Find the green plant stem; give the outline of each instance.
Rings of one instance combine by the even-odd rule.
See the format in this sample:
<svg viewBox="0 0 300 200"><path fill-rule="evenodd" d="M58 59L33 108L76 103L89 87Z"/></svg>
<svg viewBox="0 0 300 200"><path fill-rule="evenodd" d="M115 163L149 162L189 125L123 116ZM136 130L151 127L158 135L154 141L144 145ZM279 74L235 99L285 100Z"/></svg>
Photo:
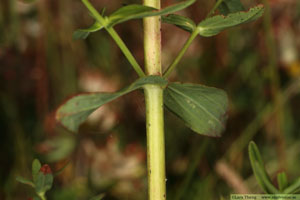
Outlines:
<svg viewBox="0 0 300 200"><path fill-rule="evenodd" d="M144 71L142 69L135 59L132 54L127 47L123 41L114 29L113 27L107 27L106 25L107 23L105 18L101 16L98 12L92 5L88 0L82 0L83 3L91 13L96 20L105 27L106 30L114 40L119 47L134 69L140 77L144 77L145 75Z"/></svg>
<svg viewBox="0 0 300 200"><path fill-rule="evenodd" d="M144 46L145 66L146 74L151 75L161 75L162 71L161 70L161 27L160 19L161 20L160 16L155 16L157 17L152 17L144 18ZM160 0L144 0L144 5L147 6L153 7L157 9L160 9Z"/></svg>
<svg viewBox="0 0 300 200"><path fill-rule="evenodd" d="M146 112L147 148L147 160L148 182L148 200L166 200L166 189L165 166L165 154L163 108L163 88L156 85L146 85L144 90L145 94ZM161 62L161 19L159 15L155 17L144 18L144 45L145 65L146 75L162 75ZM144 0L144 5L160 9L160 0Z"/></svg>
<svg viewBox="0 0 300 200"><path fill-rule="evenodd" d="M189 47L193 41L199 33L199 30L196 28L192 33L177 56L172 63L167 69L164 73L163 77L166 78L168 77L178 64Z"/></svg>
<svg viewBox="0 0 300 200"><path fill-rule="evenodd" d="M163 107L163 90L161 87L154 85L145 86L146 117L147 143L147 157L148 179L148 200L166 200L166 189L165 166L165 155L164 132Z"/></svg>
<svg viewBox="0 0 300 200"><path fill-rule="evenodd" d="M46 196L45 198L45 193L37 193L37 194L40 198L42 200L47 200Z"/></svg>
<svg viewBox="0 0 300 200"><path fill-rule="evenodd" d="M224 0L218 0L215 4L211 11L209 12L206 18L211 17L219 6L223 1Z"/></svg>

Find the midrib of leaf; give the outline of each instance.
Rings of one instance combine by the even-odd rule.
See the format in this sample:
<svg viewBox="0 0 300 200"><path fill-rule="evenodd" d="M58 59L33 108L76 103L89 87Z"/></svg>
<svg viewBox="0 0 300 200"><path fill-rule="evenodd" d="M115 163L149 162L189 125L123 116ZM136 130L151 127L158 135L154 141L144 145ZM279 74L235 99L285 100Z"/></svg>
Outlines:
<svg viewBox="0 0 300 200"><path fill-rule="evenodd" d="M76 110L76 112L68 112L68 114L62 115L63 117L66 116L75 114L88 111L95 108L99 107L98 103L97 105L92 106L88 107L88 106L84 108ZM110 95L116 95L116 96L108 98L107 100L103 100L99 99L98 101L102 101L101 105L102 103L102 105L108 103L106 102L112 101L119 96L119 95L115 93ZM98 94L92 94L96 96L101 94L102 95L108 94L106 93L100 93ZM90 95L85 95L88 96ZM121 93L120 95L122 95ZM64 112L66 112L65 110Z"/></svg>
<svg viewBox="0 0 300 200"><path fill-rule="evenodd" d="M218 119L210 112L200 104L197 104L199 103L193 100L194 99L188 98L190 97L181 92L176 89L169 87L169 89L170 89L179 94L180 94L185 97L192 100L192 102L199 106L202 110L212 117L215 121L221 125L221 127L225 128L224 127L224 126L220 120Z"/></svg>
<svg viewBox="0 0 300 200"><path fill-rule="evenodd" d="M224 106L218 102L204 94L200 93L202 97L203 97L209 100L210 101L214 102L219 108L220 109L225 113L226 111L226 109L224 109ZM188 87L186 87L190 90L200 91L200 92L202 91L196 88Z"/></svg>
<svg viewBox="0 0 300 200"><path fill-rule="evenodd" d="M197 115L193 112L190 111L190 109L188 109L184 106L182 106L182 108L192 115L196 117L194 118L197 118ZM174 94L170 93L169 94L172 98L173 100L179 104L181 104L179 100L178 101L178 97L177 99L176 96L174 98Z"/></svg>

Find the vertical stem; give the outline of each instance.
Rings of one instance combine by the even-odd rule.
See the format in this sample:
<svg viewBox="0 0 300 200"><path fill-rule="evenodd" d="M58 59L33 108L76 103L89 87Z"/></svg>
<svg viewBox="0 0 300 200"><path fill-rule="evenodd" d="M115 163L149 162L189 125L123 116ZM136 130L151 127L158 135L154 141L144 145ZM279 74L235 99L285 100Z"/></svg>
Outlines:
<svg viewBox="0 0 300 200"><path fill-rule="evenodd" d="M147 140L147 151L148 173L148 200L165 200L166 198L165 158L164 130L163 109L163 90L159 86L153 85L149 85L145 87L146 114Z"/></svg>
<svg viewBox="0 0 300 200"><path fill-rule="evenodd" d="M161 75L161 20L160 16L156 16L158 17L152 17L144 18L144 47L145 63L146 73L149 75ZM144 0L144 5L160 9L160 0Z"/></svg>
<svg viewBox="0 0 300 200"><path fill-rule="evenodd" d="M45 193L38 193L37 195L39 196L41 200L47 200L46 196L45 198Z"/></svg>
<svg viewBox="0 0 300 200"><path fill-rule="evenodd" d="M147 133L147 145L148 179L148 200L165 200L166 198L165 164L165 155L164 132L163 109L163 89L156 85L147 85L145 88L145 93ZM145 63L146 75L162 75L161 62L161 26L160 17L149 17L144 19L144 45ZM154 7L160 10L160 0L144 0L144 5Z"/></svg>

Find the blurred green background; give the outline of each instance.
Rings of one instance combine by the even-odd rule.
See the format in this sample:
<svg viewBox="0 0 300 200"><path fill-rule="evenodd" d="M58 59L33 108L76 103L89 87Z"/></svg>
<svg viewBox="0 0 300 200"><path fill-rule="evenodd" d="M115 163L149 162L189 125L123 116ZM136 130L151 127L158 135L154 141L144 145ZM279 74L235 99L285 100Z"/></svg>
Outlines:
<svg viewBox="0 0 300 200"><path fill-rule="evenodd" d="M70 95L80 92L103 91L115 91L134 81L137 77L125 58L109 36L103 31L91 34L85 41L72 41L72 34L75 29L89 26L93 21L88 12L79 0L0 0L0 199L7 200L27 199L32 196L31 188L16 181L15 177L19 175L30 178L30 167L33 159L38 158L44 163L48 163L54 172L69 164L55 180L53 189L47 193L49 199L60 200L87 199L99 193L106 193L106 200L142 200L147 198L145 113L143 95L141 91L134 92L99 109L82 125L78 134L67 132L55 122L54 115L55 109ZM241 0L247 8L263 2L266 8L265 15L256 22L228 30L212 38L197 38L171 77L174 81L200 83L224 89L228 92L230 103L226 130L221 138L208 138L194 133L170 112L165 110L167 186L169 200L211 200L225 198L231 193L261 193L253 175L247 153L247 144L254 139L261 151L268 171L275 183L276 173L285 170L291 182L300 175L300 36L300 0L271 0L259 1ZM143 36L141 19L115 26L117 31L131 50L140 64L143 64ZM162 25L163 67L168 66L188 37L188 33L170 25ZM193 19L198 22L204 18L214 4L213 0L208 1L200 0L192 6L180 13ZM142 2L131 0L92 0L95 7L100 10L105 7L108 14L123 5ZM166 6L176 2L175 0L164 0L161 5Z"/></svg>

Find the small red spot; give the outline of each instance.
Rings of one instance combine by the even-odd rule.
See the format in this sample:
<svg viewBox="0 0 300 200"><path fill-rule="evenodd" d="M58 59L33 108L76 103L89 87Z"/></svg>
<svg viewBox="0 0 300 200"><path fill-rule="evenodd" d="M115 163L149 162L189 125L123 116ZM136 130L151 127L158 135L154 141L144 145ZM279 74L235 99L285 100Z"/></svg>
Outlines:
<svg viewBox="0 0 300 200"><path fill-rule="evenodd" d="M52 172L52 171L49 165L48 164L44 164L40 169L40 173L41 172L45 175L53 173Z"/></svg>

